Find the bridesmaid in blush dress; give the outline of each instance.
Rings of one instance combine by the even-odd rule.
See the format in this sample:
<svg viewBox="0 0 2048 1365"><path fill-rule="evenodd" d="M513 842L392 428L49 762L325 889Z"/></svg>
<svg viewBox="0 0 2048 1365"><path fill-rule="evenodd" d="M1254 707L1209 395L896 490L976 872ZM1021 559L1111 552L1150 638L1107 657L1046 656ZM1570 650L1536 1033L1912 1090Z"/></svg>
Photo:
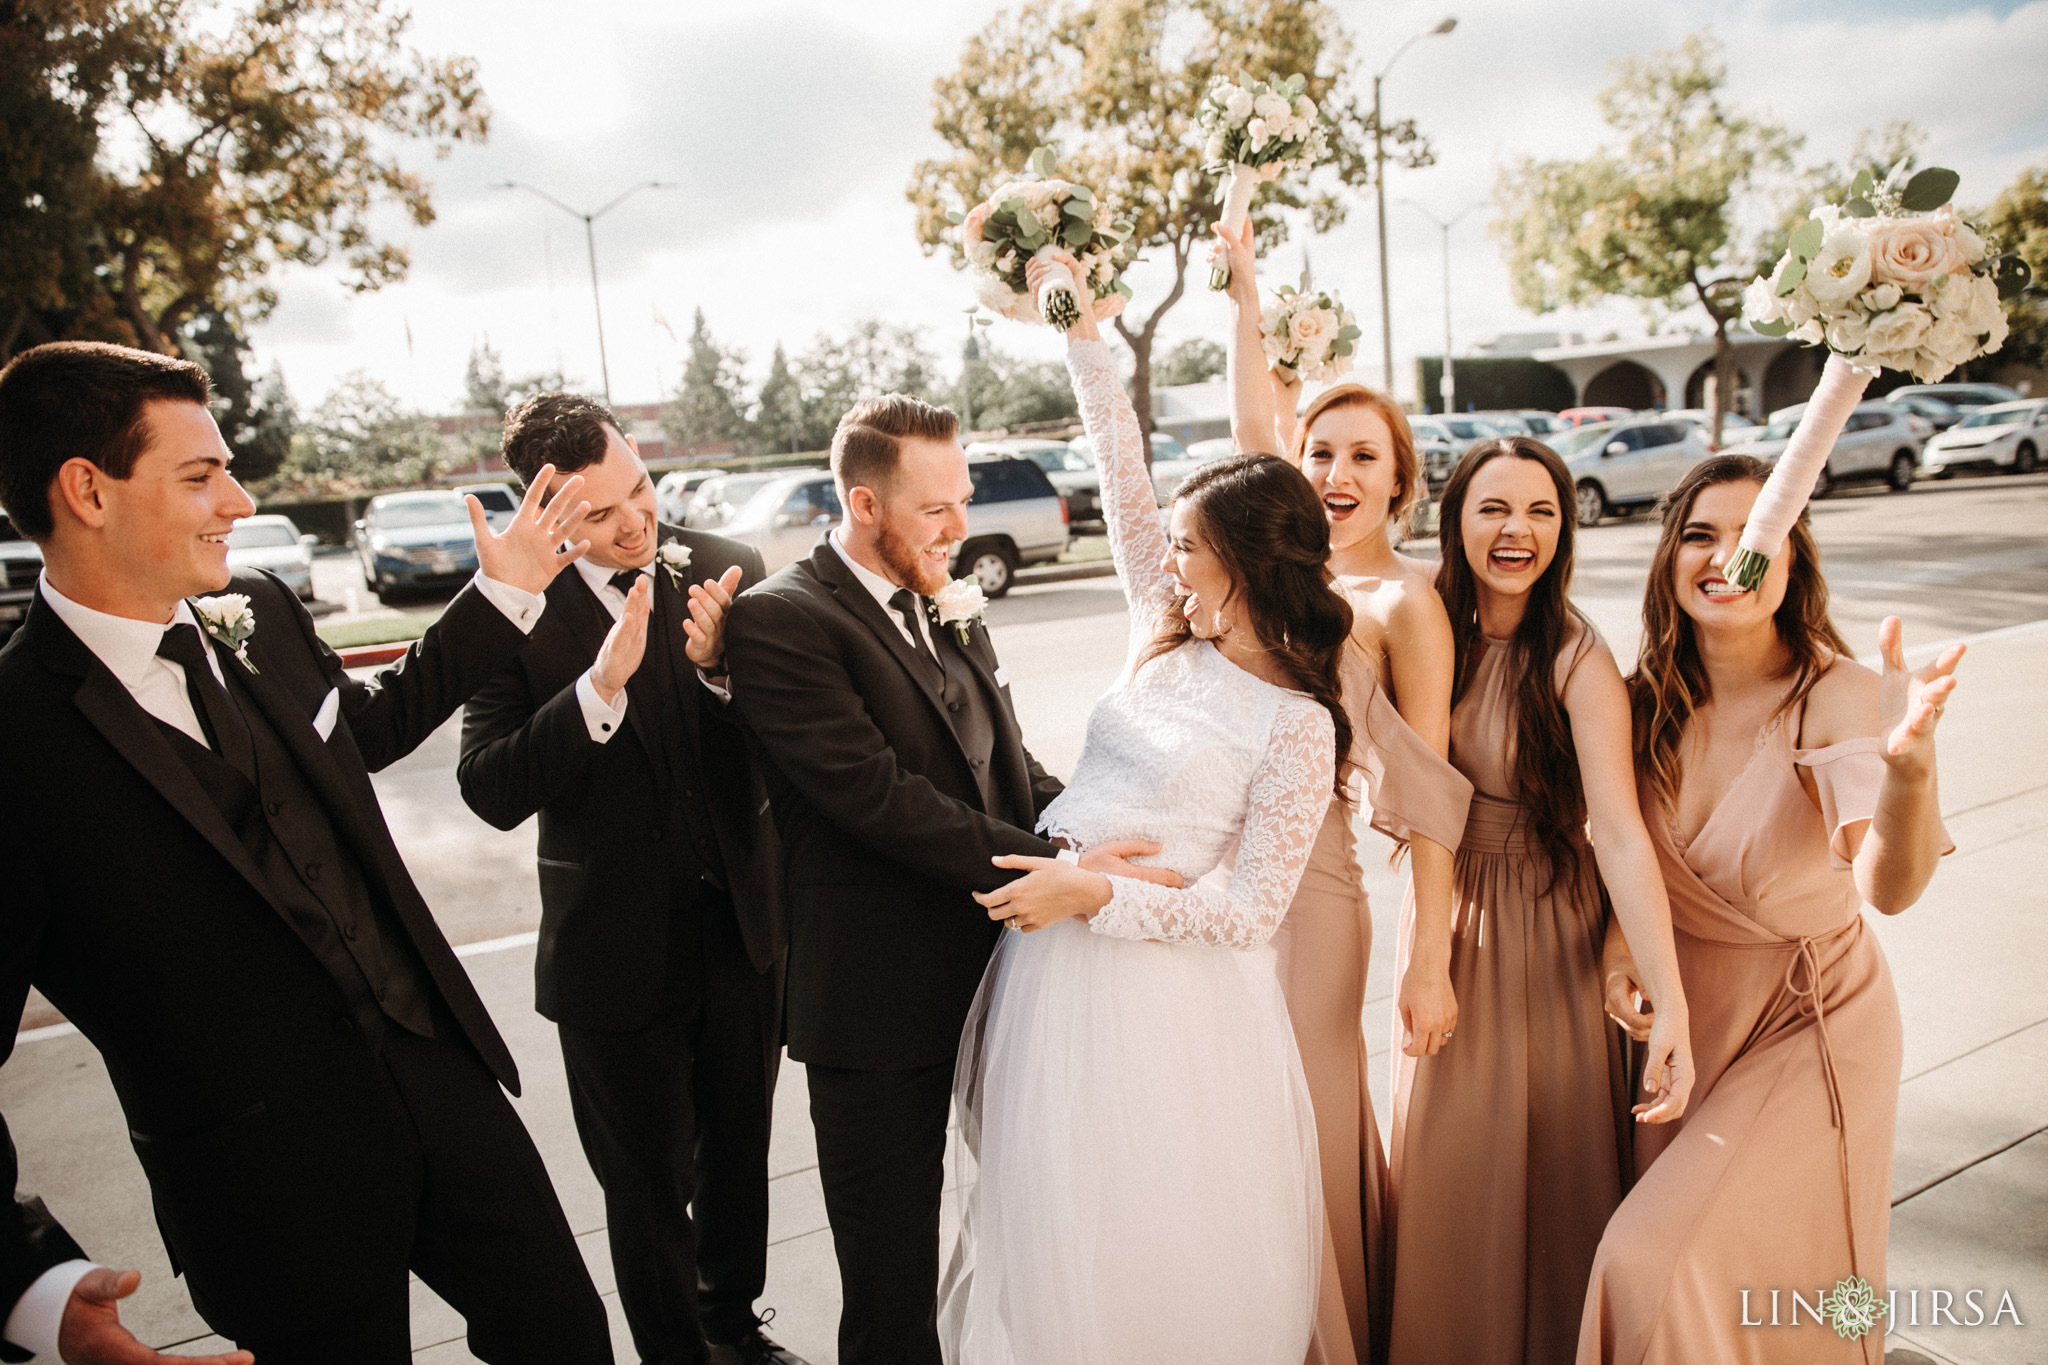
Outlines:
<svg viewBox="0 0 2048 1365"><path fill-rule="evenodd" d="M1395 1282L1390 1358L1397 1365L1533 1365L1570 1361L1576 1345L1585 1286L1602 1230L1624 1191L1631 1113L1620 1036L1603 1014L1599 959L1610 899L1658 992L1638 1121L1663 1122L1683 1112L1693 1072L1664 891L1633 788L1627 697L1611 652L1570 604L1572 480L1556 453L1523 436L1483 442L1464 455L1442 496L1439 589L1458 645L1450 758L1476 787L1456 861L1454 918L1433 923L1419 906L1403 918L1402 1003L1455 995L1455 1029L1420 1035L1411 1014L1396 1067L1389 1196Z"/></svg>
<svg viewBox="0 0 2048 1365"><path fill-rule="evenodd" d="M1699 1072L1693 1105L1681 1121L1637 1136L1637 1183L1609 1225L1594 1267L1578 1346L1580 1363L1880 1362L1885 1324L1848 1336L1790 1307L1795 1290L1810 1304L1854 1275L1883 1298L1893 1136L1902 1052L1899 1008L1883 952L1864 924L1863 904L1895 915L1919 898L1948 844L1937 806L1933 736L1962 646L1912 674L1905 669L1896 617L1881 627L1882 677L1854 662L1827 615L1827 592L1810 532L1802 520L1756 592L1737 591L1722 576L1768 468L1744 456L1703 461L1670 496L1646 591L1644 649L1631 685L1641 797L1670 896ZM1609 936L1613 1012L1639 1030L1632 992L1662 1003L1640 980L1619 937Z"/></svg>

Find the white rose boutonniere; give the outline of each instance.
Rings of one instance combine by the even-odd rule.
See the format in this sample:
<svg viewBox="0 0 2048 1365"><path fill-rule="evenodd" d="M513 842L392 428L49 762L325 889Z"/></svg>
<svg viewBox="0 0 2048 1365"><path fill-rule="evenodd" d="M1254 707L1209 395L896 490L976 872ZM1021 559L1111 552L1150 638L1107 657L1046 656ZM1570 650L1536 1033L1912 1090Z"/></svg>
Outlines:
<svg viewBox="0 0 2048 1365"><path fill-rule="evenodd" d="M668 574L673 585L680 590L684 588L684 574L691 562L691 550L680 542L669 541L661 544L657 552L657 561Z"/></svg>
<svg viewBox="0 0 2048 1365"><path fill-rule="evenodd" d="M241 594L222 594L193 600L191 604L203 628L209 636L229 647L241 663L253 674L259 671L247 655L247 642L253 634L255 623L248 596Z"/></svg>
<svg viewBox="0 0 2048 1365"><path fill-rule="evenodd" d="M951 625L955 627L961 645L968 643L970 626L983 620L987 599L978 581L970 578L955 579L939 589L932 597L932 610L937 624L941 626Z"/></svg>

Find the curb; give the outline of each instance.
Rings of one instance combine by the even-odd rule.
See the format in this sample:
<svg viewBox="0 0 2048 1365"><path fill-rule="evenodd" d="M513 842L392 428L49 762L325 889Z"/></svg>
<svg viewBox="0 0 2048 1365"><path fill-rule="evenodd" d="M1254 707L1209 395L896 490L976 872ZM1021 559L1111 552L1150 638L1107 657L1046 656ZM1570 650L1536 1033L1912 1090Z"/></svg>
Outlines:
<svg viewBox="0 0 2048 1365"><path fill-rule="evenodd" d="M344 667L348 669L383 666L404 656L416 641L406 641L379 645L349 648L336 651Z"/></svg>

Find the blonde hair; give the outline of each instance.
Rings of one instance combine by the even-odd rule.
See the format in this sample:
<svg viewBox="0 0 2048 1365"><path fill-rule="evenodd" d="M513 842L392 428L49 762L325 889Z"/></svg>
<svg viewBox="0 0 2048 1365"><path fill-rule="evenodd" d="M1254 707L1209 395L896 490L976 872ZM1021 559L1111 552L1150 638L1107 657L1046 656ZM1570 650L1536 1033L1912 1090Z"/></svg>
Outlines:
<svg viewBox="0 0 2048 1365"><path fill-rule="evenodd" d="M1346 382L1324 389L1311 402L1297 426L1289 457L1297 469L1304 466L1311 427L1322 414L1343 408L1360 407L1374 411L1386 424L1392 437L1394 458L1400 487L1387 510L1388 521L1396 532L1404 529L1408 514L1424 497L1426 489L1410 425L1402 408L1390 396L1358 382Z"/></svg>

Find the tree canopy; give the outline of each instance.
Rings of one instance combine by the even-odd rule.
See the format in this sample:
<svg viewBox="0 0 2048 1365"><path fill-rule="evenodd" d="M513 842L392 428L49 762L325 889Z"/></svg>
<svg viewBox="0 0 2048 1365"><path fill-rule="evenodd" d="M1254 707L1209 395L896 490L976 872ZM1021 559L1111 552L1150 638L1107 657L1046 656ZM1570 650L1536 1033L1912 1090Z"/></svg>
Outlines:
<svg viewBox="0 0 2048 1365"><path fill-rule="evenodd" d="M195 0L13 0L0 4L0 360L25 346L63 337L110 340L171 353L184 324L211 311L241 326L265 316L276 300L266 278L278 265L340 263L351 288L369 291L405 276L408 254L378 231L379 212L394 207L416 225L435 217L426 180L400 157L405 141L424 138L444 155L454 142L484 138L489 116L471 59L426 57L404 45L410 17L378 0L273 0L241 9Z"/></svg>

